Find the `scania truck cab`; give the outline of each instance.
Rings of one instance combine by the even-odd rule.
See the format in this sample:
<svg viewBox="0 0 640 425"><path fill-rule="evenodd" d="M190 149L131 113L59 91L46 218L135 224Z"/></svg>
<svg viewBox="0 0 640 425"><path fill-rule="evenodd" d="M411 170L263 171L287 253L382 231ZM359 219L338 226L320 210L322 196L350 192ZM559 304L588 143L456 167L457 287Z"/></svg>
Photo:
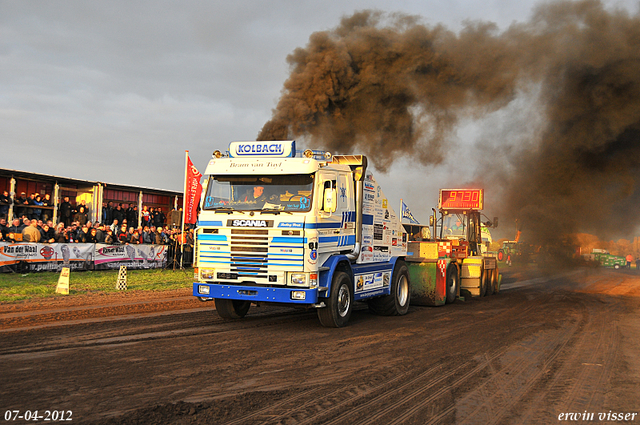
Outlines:
<svg viewBox="0 0 640 425"><path fill-rule="evenodd" d="M214 300L218 314L225 319L239 319L246 315L252 303L270 303L316 309L321 325L339 328L347 324L355 301L367 301L371 311L378 314L401 315L407 312L410 301L410 291L406 263L407 237L402 225L367 166L367 157L360 155L337 155L311 150L297 153L295 141L231 142L227 154L216 151L206 167L201 210L197 223L195 243L196 265L193 295L203 300Z"/></svg>

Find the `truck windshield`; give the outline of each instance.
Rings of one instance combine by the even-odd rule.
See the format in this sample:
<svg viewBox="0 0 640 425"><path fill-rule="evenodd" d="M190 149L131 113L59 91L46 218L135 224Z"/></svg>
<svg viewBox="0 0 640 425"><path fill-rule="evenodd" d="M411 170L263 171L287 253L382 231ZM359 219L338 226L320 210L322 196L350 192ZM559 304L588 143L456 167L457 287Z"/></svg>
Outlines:
<svg viewBox="0 0 640 425"><path fill-rule="evenodd" d="M452 214L444 217L443 227L443 235L445 238L454 237L459 238L466 237L465 220L465 216L458 214Z"/></svg>
<svg viewBox="0 0 640 425"><path fill-rule="evenodd" d="M304 175L226 176L210 176L205 197L203 203L203 210L240 211L277 211L292 212L309 211L312 205L311 201L313 189L314 175Z"/></svg>

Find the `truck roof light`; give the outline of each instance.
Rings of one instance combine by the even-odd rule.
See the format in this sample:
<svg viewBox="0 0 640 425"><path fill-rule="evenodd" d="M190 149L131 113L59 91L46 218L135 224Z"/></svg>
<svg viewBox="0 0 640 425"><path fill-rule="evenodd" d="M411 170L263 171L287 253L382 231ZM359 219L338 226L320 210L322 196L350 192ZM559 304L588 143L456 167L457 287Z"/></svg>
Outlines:
<svg viewBox="0 0 640 425"><path fill-rule="evenodd" d="M328 161L332 159L332 155L330 152L318 150L306 149L307 150L303 151L303 156L307 158L322 159L326 160Z"/></svg>
<svg viewBox="0 0 640 425"><path fill-rule="evenodd" d="M220 158L222 157L222 153L218 150L216 150L214 151L212 156L216 158Z"/></svg>

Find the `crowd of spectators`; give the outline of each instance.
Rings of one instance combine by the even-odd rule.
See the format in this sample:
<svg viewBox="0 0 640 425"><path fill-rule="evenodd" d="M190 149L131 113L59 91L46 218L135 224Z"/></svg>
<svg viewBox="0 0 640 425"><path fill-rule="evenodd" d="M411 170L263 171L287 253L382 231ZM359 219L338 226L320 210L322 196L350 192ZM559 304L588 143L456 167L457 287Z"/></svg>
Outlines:
<svg viewBox="0 0 640 425"><path fill-rule="evenodd" d="M137 205L108 202L103 204L101 222L93 222L89 219L90 211L84 200L75 205L70 204L69 197L65 197L59 207L58 223L54 225L52 217L53 206L50 195L33 194L27 197L23 191L15 200L13 218L9 224L7 217L11 200L6 190L0 198L0 242L72 243L137 244L154 244L169 245L170 258L175 258L180 251L179 247L184 244L185 262L191 263L193 248L193 229L187 228L183 235L180 227L181 211L171 211L169 225L166 224L167 218L160 208L156 208L144 206L140 215Z"/></svg>
<svg viewBox="0 0 640 425"><path fill-rule="evenodd" d="M31 219L32 218L47 220L53 217L53 201L50 194L42 195L38 193L33 193L28 196L23 192L13 200L10 198L8 191L4 191L0 197L0 217L8 218L9 212L9 207L14 204L13 217L20 217L25 216Z"/></svg>

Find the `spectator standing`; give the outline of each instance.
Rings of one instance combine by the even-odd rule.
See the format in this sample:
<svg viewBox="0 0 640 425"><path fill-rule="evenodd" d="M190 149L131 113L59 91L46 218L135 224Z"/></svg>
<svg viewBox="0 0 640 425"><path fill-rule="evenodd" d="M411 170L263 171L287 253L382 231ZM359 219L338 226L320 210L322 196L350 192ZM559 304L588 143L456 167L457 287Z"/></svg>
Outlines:
<svg viewBox="0 0 640 425"><path fill-rule="evenodd" d="M37 227L37 220L31 220L29 226L25 227L22 232L23 241L36 243L40 241L41 236L40 232Z"/></svg>
<svg viewBox="0 0 640 425"><path fill-rule="evenodd" d="M154 223L157 228L164 226L166 219L166 217L163 212L161 208L157 208L156 214L154 217Z"/></svg>
<svg viewBox="0 0 640 425"><path fill-rule="evenodd" d="M64 196L63 201L60 205L59 209L60 215L60 220L64 223L65 227L68 227L71 223L72 211L72 207L69 201L69 197L65 197Z"/></svg>
<svg viewBox="0 0 640 425"><path fill-rule="evenodd" d="M129 235L127 231L127 227L126 224L123 224L120 231L117 236L119 243L123 244L127 244L129 241Z"/></svg>
<svg viewBox="0 0 640 425"><path fill-rule="evenodd" d="M148 226L144 226L142 233L142 237L144 245L145 244L150 244L154 243L152 241L150 228Z"/></svg>
<svg viewBox="0 0 640 425"><path fill-rule="evenodd" d="M55 229L51 228L48 224L44 224L41 231L41 241L44 243L51 243L55 242Z"/></svg>
<svg viewBox="0 0 640 425"><path fill-rule="evenodd" d="M8 228L8 232L13 233L21 233L23 228L21 224L21 220L17 217L12 220L12 224Z"/></svg>
<svg viewBox="0 0 640 425"><path fill-rule="evenodd" d="M155 230L152 234L152 238L153 244L154 244L158 245L163 244L163 238L161 233L162 229L161 227L159 228L155 228Z"/></svg>
<svg viewBox="0 0 640 425"><path fill-rule="evenodd" d="M185 230L186 234L184 241L184 249L183 266L187 266L192 264L193 260L194 239L193 230L189 229Z"/></svg>
<svg viewBox="0 0 640 425"><path fill-rule="evenodd" d="M118 204L113 211L112 216L112 218L115 223L116 219L118 223L122 223L123 219L125 218L124 213L122 209L122 204Z"/></svg>
<svg viewBox="0 0 640 425"><path fill-rule="evenodd" d="M86 243L89 230L86 224L79 229L74 238L75 242L80 243Z"/></svg>
<svg viewBox="0 0 640 425"><path fill-rule="evenodd" d="M36 194L32 195L32 204L36 206L42 206L43 204L41 196L39 194ZM38 220L41 220L42 216L42 209L40 208L34 208L32 214L32 218L34 218Z"/></svg>
<svg viewBox="0 0 640 425"><path fill-rule="evenodd" d="M67 242L66 235L66 229L64 223L60 222L56 227L54 235L55 242L58 243L63 243Z"/></svg>
<svg viewBox="0 0 640 425"><path fill-rule="evenodd" d="M110 245L115 244L116 239L114 238L113 234L113 230L109 227L108 226L106 232L105 236L104 243Z"/></svg>
<svg viewBox="0 0 640 425"><path fill-rule="evenodd" d="M86 224L88 220L88 219L84 206L79 206L78 208L78 212L76 213L74 217L74 221L76 221L82 226Z"/></svg>
<svg viewBox="0 0 640 425"><path fill-rule="evenodd" d="M90 209L88 205L86 205L86 201L83 199L81 199L80 203L77 205L76 212L79 212L81 206L82 207L84 208L84 212L87 216L88 218L90 215Z"/></svg>
<svg viewBox="0 0 640 425"><path fill-rule="evenodd" d="M40 218L36 215L36 209L34 208L27 208L26 213L25 213L29 219L36 219ZM36 200L36 193L31 193L27 198L27 205L31 206L35 206L37 205Z"/></svg>
<svg viewBox="0 0 640 425"><path fill-rule="evenodd" d="M140 233L139 229L135 229L131 228L133 231L132 235L131 233L130 242L132 244L142 244L143 242L141 232Z"/></svg>
<svg viewBox="0 0 640 425"><path fill-rule="evenodd" d="M16 217L16 218L13 219L11 226L8 227L8 231L7 236L5 239L9 241L13 242L17 241L15 235L20 235L19 238L21 238L22 232L22 231L24 227L21 223L20 219Z"/></svg>
<svg viewBox="0 0 640 425"><path fill-rule="evenodd" d="M100 223L96 223L95 222L94 227L96 230L96 243L104 243L105 237L105 225Z"/></svg>
<svg viewBox="0 0 640 425"><path fill-rule="evenodd" d="M8 214L11 203L12 205L12 200L10 196L8 191L3 191L2 195L0 195L0 217L4 217L8 219Z"/></svg>
<svg viewBox="0 0 640 425"><path fill-rule="evenodd" d="M131 204L128 209L127 212L127 217L128 227L131 228L131 227L136 228L138 227L138 210L136 205Z"/></svg>
<svg viewBox="0 0 640 425"><path fill-rule="evenodd" d="M113 218L113 211L112 202L110 201L107 203L103 203L102 216L102 222L107 225L111 225Z"/></svg>
<svg viewBox="0 0 640 425"><path fill-rule="evenodd" d="M53 203L49 194L45 194L41 201L43 207L48 207L42 209L42 218L45 222L52 218L53 214L52 215L52 211L49 207L53 207Z"/></svg>
<svg viewBox="0 0 640 425"><path fill-rule="evenodd" d="M6 237L9 232L9 227L7 223L7 219L3 216L0 216L0 233L3 237L3 239L6 239Z"/></svg>
<svg viewBox="0 0 640 425"><path fill-rule="evenodd" d="M28 214L28 210L25 206L29 204L27 197L25 192L21 192L20 196L15 200L15 207L14 216L20 217Z"/></svg>
<svg viewBox="0 0 640 425"><path fill-rule="evenodd" d="M141 224L143 227L151 225L150 224L150 215L149 211L148 206L143 206L143 208L141 212Z"/></svg>
<svg viewBox="0 0 640 425"><path fill-rule="evenodd" d="M91 228L86 236L85 241L87 243L97 243L97 229L95 228Z"/></svg>

